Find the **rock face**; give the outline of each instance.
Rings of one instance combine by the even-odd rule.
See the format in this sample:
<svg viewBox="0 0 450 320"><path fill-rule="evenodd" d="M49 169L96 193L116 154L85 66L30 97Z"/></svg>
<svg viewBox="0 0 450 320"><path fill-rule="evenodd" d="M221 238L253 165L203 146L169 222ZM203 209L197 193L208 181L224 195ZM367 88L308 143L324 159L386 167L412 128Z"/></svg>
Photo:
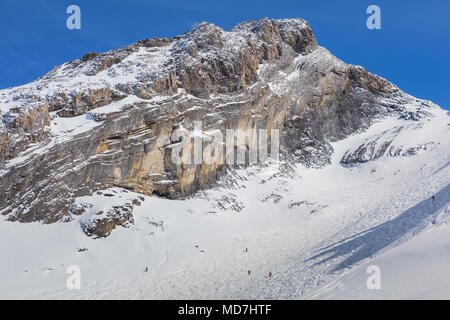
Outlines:
<svg viewBox="0 0 450 320"><path fill-rule="evenodd" d="M100 54L92 53L58 67L36 81L24 86L0 91L0 213L11 220L52 222L69 219L83 211L72 211L75 197L91 194L97 190L116 186L150 195L154 194L171 198L183 197L213 184L229 167L221 163L207 164L174 163L171 156L181 141L174 132L194 129L194 122L201 121L203 135L219 131L224 134L227 129L267 129L269 140L273 129L280 129L281 157L289 162L299 162L309 166L318 167L328 164L333 150L330 143L367 128L375 119L394 114L405 115L407 105L427 109L427 103L410 97L389 82L368 72L362 67L345 64L317 44L309 24L301 19L270 20L266 19L244 22L227 31L209 23L201 23L192 30L172 39L147 39L120 49ZM125 214L119 220L111 218L99 226L99 236L108 234L113 226L132 219Z"/></svg>
<svg viewBox="0 0 450 320"><path fill-rule="evenodd" d="M421 128L422 124L419 123L400 126L395 126L382 132L370 137L360 145L353 149L348 149L341 160L341 163L347 165L352 165L369 162L384 157L402 157L415 155L422 151L431 149L432 150L440 143L438 142L415 143L415 145L405 147L404 142L409 141L414 137L416 130ZM408 117L400 116L399 119L411 120L416 121L418 116L413 112L407 112ZM421 115L424 112L419 110ZM398 143L398 141L402 142L404 143Z"/></svg>

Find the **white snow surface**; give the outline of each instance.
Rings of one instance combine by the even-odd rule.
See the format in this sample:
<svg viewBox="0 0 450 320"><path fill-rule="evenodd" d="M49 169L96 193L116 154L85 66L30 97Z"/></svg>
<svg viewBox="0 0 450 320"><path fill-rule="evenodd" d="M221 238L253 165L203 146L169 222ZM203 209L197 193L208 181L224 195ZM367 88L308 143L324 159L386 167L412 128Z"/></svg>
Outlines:
<svg viewBox="0 0 450 320"><path fill-rule="evenodd" d="M308 299L449 298L450 286L450 216L450 139L450 117L446 111L433 106L430 111L434 116L416 121L393 118L382 119L364 132L335 143L332 164L320 169L307 169L299 164L291 176L279 173L279 163L271 163L264 167L252 167L238 170L235 175L237 186L222 185L188 199L174 200L144 196L116 188L76 199L78 203L90 203L97 211L143 196L145 200L133 209L134 223L129 228L118 227L107 238L95 239L85 236L79 225L87 216L76 217L73 221L47 225L39 223L25 224L0 220L0 298L27 299ZM340 164L343 154L387 131L387 139L394 139L394 144L406 148L433 141L433 146L414 155L392 157L388 155L362 164L346 166ZM368 290L366 268L370 265L378 265L381 270L381 290ZM69 265L79 265L81 272L81 288L72 290L66 287ZM392 136L388 130L400 126L404 127L401 135ZM114 197L105 197L104 193L112 193Z"/></svg>

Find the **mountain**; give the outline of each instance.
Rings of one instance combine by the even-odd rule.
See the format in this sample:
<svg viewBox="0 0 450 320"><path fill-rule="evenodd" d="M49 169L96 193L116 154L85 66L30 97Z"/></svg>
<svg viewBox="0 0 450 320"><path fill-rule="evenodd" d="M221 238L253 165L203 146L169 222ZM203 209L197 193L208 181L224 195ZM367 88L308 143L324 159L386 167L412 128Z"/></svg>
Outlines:
<svg viewBox="0 0 450 320"><path fill-rule="evenodd" d="M391 83L358 66L345 64L316 42L309 24L301 19L264 20L242 22L228 31L206 22L175 38L147 39L118 50L102 53L88 53L79 59L65 63L30 84L0 91L0 212L6 220L0 222L0 232L9 240L0 242L0 253L11 263L1 267L0 297L11 297L152 298L284 298L330 297L328 289L341 286L343 276L380 254L397 247L424 230L443 229L448 221L450 162L450 114L433 103L410 96ZM200 149L210 150L212 136L226 136L228 130L261 130L266 134L270 158L253 164L249 151L242 164L191 162L196 156L195 139L201 137ZM66 268L75 263L83 269L83 289L70 291L65 288ZM223 153L239 150L233 145ZM192 138L194 145L182 149ZM267 272L275 274L268 283Z"/></svg>

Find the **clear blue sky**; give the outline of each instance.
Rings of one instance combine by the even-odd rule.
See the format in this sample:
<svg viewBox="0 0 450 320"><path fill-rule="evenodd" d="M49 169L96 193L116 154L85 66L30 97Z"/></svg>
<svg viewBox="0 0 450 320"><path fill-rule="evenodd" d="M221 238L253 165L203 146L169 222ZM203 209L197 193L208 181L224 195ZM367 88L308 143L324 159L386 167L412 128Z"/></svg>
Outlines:
<svg viewBox="0 0 450 320"><path fill-rule="evenodd" d="M432 100L446 109L450 107L450 0L381 0L359 0L339 1L317 0L312 1L262 0L230 0L226 1L198 0L182 1L126 0L0 0L0 89L29 82L46 73L55 66L82 56L85 52L94 51L101 52L124 46L144 38L174 36L185 32L198 22L209 21L227 30L240 21L265 17L274 18L287 18L300 17L309 21L319 43L345 62L364 66L370 71L386 78L407 92L418 97ZM66 7L75 3L81 8L82 30L68 30L66 26ZM371 3L381 7L381 30L367 30L366 25L366 9Z"/></svg>

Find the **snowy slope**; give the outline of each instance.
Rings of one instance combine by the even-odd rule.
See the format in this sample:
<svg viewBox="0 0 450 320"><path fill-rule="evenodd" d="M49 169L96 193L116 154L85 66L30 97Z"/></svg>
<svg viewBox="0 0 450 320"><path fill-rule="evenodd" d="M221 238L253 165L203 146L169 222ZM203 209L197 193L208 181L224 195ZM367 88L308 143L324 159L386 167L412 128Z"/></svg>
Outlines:
<svg viewBox="0 0 450 320"><path fill-rule="evenodd" d="M343 275L339 279L328 284L313 294L308 298L325 299L450 299L450 271L448 267L450 263L450 227L447 221L440 226L431 228L417 237L370 260ZM367 269L374 264L380 268L380 290L368 290L366 284L368 276ZM447 217L450 213L450 205L440 212L439 217Z"/></svg>
<svg viewBox="0 0 450 320"><path fill-rule="evenodd" d="M237 170L232 179L224 181L217 187L185 200L171 200L146 196L115 188L77 199L77 204L84 204L88 213L70 222L53 224L0 222L0 256L0 298L79 298L90 299L113 298L142 299L178 298L195 299L225 298L292 299L315 298L413 298L448 297L450 274L443 266L448 264L448 242L450 161L450 118L448 112L432 106L429 111L432 115L419 119L390 117L379 121L365 131L335 143L332 164L320 169L305 168L299 164L292 172L281 171L279 163ZM86 236L80 227L95 212L131 202L138 197L145 199L133 209L134 221L128 228L119 227L108 238L94 239ZM377 157L363 157L367 161L342 164L342 158L363 146L373 146L377 151L383 143L401 150L416 148L414 153L376 152ZM378 264L382 270L382 291L375 292L366 288L366 265ZM82 285L80 290L69 290L66 286L68 265L79 265L81 270ZM393 134L392 128L401 128L401 133Z"/></svg>

